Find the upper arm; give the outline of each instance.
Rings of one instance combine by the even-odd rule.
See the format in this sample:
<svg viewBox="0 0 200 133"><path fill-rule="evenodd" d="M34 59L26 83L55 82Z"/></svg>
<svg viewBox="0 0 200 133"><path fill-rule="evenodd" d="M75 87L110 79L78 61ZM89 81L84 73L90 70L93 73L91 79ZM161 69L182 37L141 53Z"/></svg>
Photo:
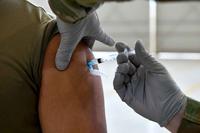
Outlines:
<svg viewBox="0 0 200 133"><path fill-rule="evenodd" d="M54 61L57 48L58 48L60 38L56 35L51 41L47 49L45 54L45 58L43 66L42 79L42 83L40 91L39 108L39 113L41 125L42 129L44 133L94 133L106 133L106 126L104 109L104 105L102 87L101 81L100 77L91 75L88 71L86 64L86 60L93 57L86 45L82 43L79 44L74 53L71 60L69 67L64 71L58 71L55 67Z"/></svg>

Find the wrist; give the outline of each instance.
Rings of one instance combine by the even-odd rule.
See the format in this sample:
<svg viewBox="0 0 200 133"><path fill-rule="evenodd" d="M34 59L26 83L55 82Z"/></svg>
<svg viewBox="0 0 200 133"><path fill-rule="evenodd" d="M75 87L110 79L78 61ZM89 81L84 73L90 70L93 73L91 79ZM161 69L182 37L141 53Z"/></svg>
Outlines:
<svg viewBox="0 0 200 133"><path fill-rule="evenodd" d="M165 127L166 128L171 132L173 133L177 133L178 130L180 126L181 122L183 118L186 107L186 103L181 109L168 123Z"/></svg>

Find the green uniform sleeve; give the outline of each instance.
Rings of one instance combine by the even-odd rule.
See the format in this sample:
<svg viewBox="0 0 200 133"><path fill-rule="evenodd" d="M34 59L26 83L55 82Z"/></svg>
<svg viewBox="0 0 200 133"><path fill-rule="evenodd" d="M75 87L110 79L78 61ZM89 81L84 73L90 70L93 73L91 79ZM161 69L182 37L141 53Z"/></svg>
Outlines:
<svg viewBox="0 0 200 133"><path fill-rule="evenodd" d="M200 102L198 102L190 98L188 98L186 108L186 110L184 114L184 117L179 128L178 133L200 133Z"/></svg>
<svg viewBox="0 0 200 133"><path fill-rule="evenodd" d="M80 20L85 17L91 12L98 8L103 2L100 0L49 0L49 4L54 13L60 18L64 21L67 22L74 23Z"/></svg>

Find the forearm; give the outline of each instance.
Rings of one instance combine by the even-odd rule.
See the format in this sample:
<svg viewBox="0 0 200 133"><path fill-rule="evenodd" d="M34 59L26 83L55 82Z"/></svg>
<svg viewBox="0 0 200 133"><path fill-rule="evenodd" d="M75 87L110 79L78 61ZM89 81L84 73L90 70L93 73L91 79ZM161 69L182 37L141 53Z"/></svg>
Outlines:
<svg viewBox="0 0 200 133"><path fill-rule="evenodd" d="M177 133L177 132L179 128L184 115L185 109L186 107L185 106L183 107L182 108L172 119L165 127L172 133Z"/></svg>
<svg viewBox="0 0 200 133"><path fill-rule="evenodd" d="M200 102L192 99L188 97L187 99L187 103L184 113L184 115L178 130L177 133L190 133L188 132L195 133L199 133L200 131Z"/></svg>
<svg viewBox="0 0 200 133"><path fill-rule="evenodd" d="M187 104L182 108L180 112L178 112L174 118L170 121L166 127L167 129L173 133L188 133L190 132L195 133L199 133L200 131L200 102L194 100L188 97L187 100Z"/></svg>

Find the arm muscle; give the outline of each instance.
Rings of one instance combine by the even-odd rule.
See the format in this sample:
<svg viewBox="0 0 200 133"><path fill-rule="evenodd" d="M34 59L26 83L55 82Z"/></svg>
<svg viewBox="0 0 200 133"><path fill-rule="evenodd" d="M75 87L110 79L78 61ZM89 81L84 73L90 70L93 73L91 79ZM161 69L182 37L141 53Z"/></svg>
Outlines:
<svg viewBox="0 0 200 133"><path fill-rule="evenodd" d="M104 105L102 87L101 81L100 77L94 76L89 73L86 66L86 61L89 59L93 58L93 57L86 45L84 43L80 43L74 53L70 64L67 70L63 71L59 71L55 68L54 61L57 48L58 48L60 37L56 35L51 41L46 51L46 53L43 68L42 79L42 83L40 92L39 109L40 120L43 133L106 133L106 126L104 109Z"/></svg>

